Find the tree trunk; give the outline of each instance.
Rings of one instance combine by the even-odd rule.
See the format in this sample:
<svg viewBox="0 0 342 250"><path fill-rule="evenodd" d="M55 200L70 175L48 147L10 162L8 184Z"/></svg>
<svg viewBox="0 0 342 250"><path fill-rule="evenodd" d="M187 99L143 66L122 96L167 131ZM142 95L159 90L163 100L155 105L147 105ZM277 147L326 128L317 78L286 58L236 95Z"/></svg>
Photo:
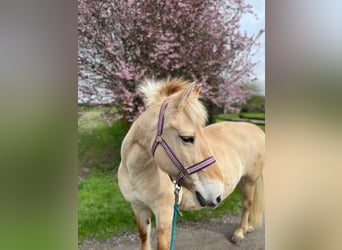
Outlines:
<svg viewBox="0 0 342 250"><path fill-rule="evenodd" d="M215 123L216 121L215 116L216 118L216 107L211 101L207 100L206 101L205 99L204 104L207 110L208 116L208 120L207 125Z"/></svg>

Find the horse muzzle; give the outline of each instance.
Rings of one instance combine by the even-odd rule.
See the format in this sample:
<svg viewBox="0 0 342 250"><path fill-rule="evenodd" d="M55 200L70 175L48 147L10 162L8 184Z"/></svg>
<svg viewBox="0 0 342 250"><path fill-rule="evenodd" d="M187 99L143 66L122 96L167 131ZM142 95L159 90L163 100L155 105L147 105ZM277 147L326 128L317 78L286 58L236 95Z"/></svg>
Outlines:
<svg viewBox="0 0 342 250"><path fill-rule="evenodd" d="M213 200L209 199L205 199L200 193L201 192L195 191L195 193L197 200L202 207L211 207L213 208L217 206L221 201L222 200L221 195L218 196L214 199Z"/></svg>

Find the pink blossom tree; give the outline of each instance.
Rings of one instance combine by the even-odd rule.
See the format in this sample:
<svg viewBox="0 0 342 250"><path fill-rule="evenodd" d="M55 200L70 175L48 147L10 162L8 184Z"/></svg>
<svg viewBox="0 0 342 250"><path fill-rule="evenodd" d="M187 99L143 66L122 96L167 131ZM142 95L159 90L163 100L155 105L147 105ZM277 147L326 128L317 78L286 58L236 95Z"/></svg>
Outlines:
<svg viewBox="0 0 342 250"><path fill-rule="evenodd" d="M234 104L244 102L248 92L246 85L253 80L253 68L255 64L252 60L253 48L257 48L257 40L262 32L254 36L250 36L245 32L241 32L239 23L242 13L252 13L252 6L248 5L242 0L147 0L143 1L127 0L79 0L78 17L79 51L78 62L80 79L86 78L89 72L101 76L101 84L113 92L113 103L119 110L118 116L132 122L144 109L141 93L137 91L138 84L146 77L162 78L171 77L180 77L202 83L202 94L208 103L227 110L235 110ZM82 86L80 92L94 93L94 89L89 86Z"/></svg>

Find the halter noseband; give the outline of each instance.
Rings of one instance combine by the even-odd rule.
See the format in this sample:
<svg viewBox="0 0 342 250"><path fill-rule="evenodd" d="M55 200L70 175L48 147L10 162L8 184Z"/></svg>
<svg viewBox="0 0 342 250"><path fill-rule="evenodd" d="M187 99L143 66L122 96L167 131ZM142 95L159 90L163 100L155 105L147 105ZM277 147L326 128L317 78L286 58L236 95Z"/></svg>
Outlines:
<svg viewBox="0 0 342 250"><path fill-rule="evenodd" d="M162 105L160 111L158 121L157 134L151 150L152 156L154 157L156 149L158 145L161 145L170 159L180 172L177 177L176 182L176 184L180 186L182 179L186 176L188 176L197 172L211 165L216 162L215 157L211 156L204 160L188 167L189 168L185 168L181 162L179 160L166 142L162 137L163 133L164 119L164 114L166 109L169 103L165 100Z"/></svg>

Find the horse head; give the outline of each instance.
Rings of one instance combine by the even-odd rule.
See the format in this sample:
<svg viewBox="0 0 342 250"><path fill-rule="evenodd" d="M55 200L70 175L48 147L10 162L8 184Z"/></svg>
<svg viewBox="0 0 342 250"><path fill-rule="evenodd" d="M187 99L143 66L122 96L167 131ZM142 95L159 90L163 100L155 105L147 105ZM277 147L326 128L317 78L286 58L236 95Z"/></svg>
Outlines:
<svg viewBox="0 0 342 250"><path fill-rule="evenodd" d="M202 86L178 80L172 80L158 85L158 91L154 91L154 97L149 96L150 107L154 118L151 117L154 133L151 137L151 153L157 166L169 175L172 179L189 190L193 195L195 201L201 206L215 207L221 202L224 189L223 178L221 171L215 162L213 154L207 144L204 132L204 126L207 119L207 114L205 108L199 100L199 94ZM145 88L145 95L150 92ZM157 88L155 83L153 87L148 89Z"/></svg>

